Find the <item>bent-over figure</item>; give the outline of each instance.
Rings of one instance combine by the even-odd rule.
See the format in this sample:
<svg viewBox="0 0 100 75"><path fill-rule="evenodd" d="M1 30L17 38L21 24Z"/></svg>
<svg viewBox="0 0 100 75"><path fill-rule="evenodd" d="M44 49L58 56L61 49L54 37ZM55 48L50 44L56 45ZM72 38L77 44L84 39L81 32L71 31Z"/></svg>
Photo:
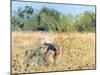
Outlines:
<svg viewBox="0 0 100 75"><path fill-rule="evenodd" d="M44 60L47 61L46 58L49 59L46 57L49 57L51 52L49 51L53 51L54 52L53 57L54 62L53 60L54 64L57 64L59 62L62 55L62 48L51 43L50 42L49 40L45 40L44 44L47 48L45 53L44 54Z"/></svg>

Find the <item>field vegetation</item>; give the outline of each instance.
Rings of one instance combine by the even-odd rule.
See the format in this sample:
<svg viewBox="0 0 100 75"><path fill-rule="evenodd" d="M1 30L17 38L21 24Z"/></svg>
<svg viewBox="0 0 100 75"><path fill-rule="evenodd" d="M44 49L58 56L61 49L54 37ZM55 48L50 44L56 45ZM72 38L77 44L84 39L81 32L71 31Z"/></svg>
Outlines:
<svg viewBox="0 0 100 75"><path fill-rule="evenodd" d="M95 33L70 33L70 40L68 34L69 33L60 33L62 34L56 33L51 34L47 32L40 33L42 32L13 32L12 35L12 69L13 73L21 73L38 72L42 72L55 71L72 70L90 69L95 69L95 63L96 65L95 60ZM32 50L34 53L37 46L37 49L41 41L39 40L46 36L48 35L49 36L53 36L54 42L63 47L63 54L61 59L62 59L59 63L59 64L54 66L53 64L48 66L40 65L42 66L30 65L25 67L24 60L25 62L25 53L28 49L28 51ZM33 58L32 62L35 62ZM38 57L37 58L38 60Z"/></svg>

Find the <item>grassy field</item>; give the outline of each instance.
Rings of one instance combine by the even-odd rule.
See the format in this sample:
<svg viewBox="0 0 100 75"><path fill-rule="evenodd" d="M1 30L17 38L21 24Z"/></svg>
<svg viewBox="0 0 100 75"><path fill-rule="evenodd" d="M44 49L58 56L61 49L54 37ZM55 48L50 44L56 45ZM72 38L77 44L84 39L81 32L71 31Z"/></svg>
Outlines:
<svg viewBox="0 0 100 75"><path fill-rule="evenodd" d="M38 72L42 72L55 71L72 70L90 69L95 69L96 66L94 65L96 64L95 61L95 33L86 32L82 33L74 32L76 33L58 33L54 32L56 33L44 32L12 32L12 73L21 73ZM23 64L25 57L25 51L28 50L33 49L37 47L41 41L41 39L45 37L46 36L47 36L51 38L51 37L53 38L53 42L62 47L63 49L63 53L62 58L58 65L56 65L54 66L53 64L49 66L32 66L30 65L26 67L25 66L24 62Z"/></svg>

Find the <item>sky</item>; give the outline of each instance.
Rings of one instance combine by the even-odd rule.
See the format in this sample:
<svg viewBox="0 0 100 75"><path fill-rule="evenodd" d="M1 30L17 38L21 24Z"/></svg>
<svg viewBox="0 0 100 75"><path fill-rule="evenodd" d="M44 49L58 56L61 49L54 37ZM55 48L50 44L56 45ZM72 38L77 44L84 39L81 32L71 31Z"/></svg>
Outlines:
<svg viewBox="0 0 100 75"><path fill-rule="evenodd" d="M69 4L61 4L47 3L43 3L29 2L16 1L12 1L12 12L17 10L19 6L20 7L23 7L27 5L28 6L33 6L31 7L37 10L38 10L43 7L46 6L46 7L55 9L64 14L70 14L77 15L85 11L91 11L95 12L95 6L83 5L77 5L73 4L75 5Z"/></svg>

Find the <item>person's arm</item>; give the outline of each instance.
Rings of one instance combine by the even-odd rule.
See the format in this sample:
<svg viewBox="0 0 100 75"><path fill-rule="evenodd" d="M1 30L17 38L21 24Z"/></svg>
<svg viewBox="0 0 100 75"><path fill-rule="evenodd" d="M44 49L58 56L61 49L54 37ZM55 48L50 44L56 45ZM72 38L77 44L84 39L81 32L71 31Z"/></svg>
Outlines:
<svg viewBox="0 0 100 75"><path fill-rule="evenodd" d="M43 59L45 62L48 55L49 49L48 47L45 53L44 54Z"/></svg>
<svg viewBox="0 0 100 75"><path fill-rule="evenodd" d="M49 46L44 54L46 56L49 50Z"/></svg>

